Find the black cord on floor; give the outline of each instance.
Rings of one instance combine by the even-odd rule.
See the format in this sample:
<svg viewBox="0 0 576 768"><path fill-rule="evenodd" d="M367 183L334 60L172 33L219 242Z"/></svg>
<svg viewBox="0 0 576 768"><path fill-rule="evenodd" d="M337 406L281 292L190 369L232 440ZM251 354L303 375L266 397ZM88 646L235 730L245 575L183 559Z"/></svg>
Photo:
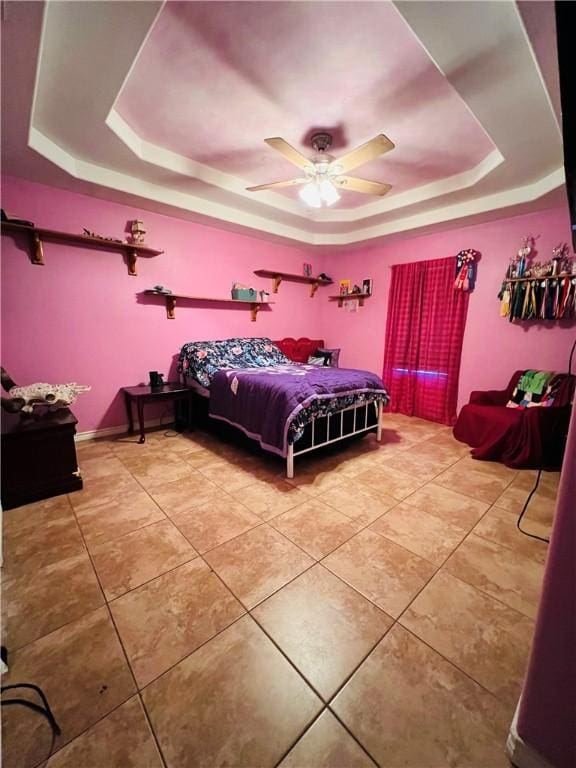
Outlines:
<svg viewBox="0 0 576 768"><path fill-rule="evenodd" d="M541 477L543 469L539 469L535 484L528 496L517 522L517 527L520 532L530 537L544 542L549 544L549 539L530 533L522 529L520 524L526 512L532 497L536 491L538 487Z"/></svg>

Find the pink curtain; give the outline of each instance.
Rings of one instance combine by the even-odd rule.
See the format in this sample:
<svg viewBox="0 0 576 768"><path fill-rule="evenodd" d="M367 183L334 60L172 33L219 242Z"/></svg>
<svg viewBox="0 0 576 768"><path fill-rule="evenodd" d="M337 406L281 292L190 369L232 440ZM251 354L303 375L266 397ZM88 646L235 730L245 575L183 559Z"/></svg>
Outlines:
<svg viewBox="0 0 576 768"><path fill-rule="evenodd" d="M443 259L423 261L393 266L389 298L383 379L390 393L389 410L450 425L454 423L456 416L458 382L462 344L468 305L469 293L454 289L456 261L453 257Z"/></svg>

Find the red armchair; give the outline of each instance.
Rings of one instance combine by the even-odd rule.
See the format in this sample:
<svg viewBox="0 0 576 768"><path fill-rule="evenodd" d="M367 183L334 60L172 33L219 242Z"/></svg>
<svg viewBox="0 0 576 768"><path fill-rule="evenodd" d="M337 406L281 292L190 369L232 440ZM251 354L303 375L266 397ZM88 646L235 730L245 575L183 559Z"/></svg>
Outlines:
<svg viewBox="0 0 576 768"><path fill-rule="evenodd" d="M505 390L477 391L471 393L469 403L462 408L453 431L455 438L473 447L471 453L474 459L499 461L512 468L542 468L550 470L561 467L574 393L576 377L564 373L552 407L510 408L506 406L523 371L516 371Z"/></svg>

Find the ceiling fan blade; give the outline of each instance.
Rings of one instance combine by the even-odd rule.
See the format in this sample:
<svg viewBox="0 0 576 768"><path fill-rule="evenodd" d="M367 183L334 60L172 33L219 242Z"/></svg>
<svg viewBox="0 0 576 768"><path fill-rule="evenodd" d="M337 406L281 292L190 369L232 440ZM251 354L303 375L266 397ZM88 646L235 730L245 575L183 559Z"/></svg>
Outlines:
<svg viewBox="0 0 576 768"><path fill-rule="evenodd" d="M279 137L275 137L273 138L268 138L264 140L268 145L277 151L293 164L302 169L309 168L311 164L310 160L300 153L283 139Z"/></svg>
<svg viewBox="0 0 576 768"><path fill-rule="evenodd" d="M261 185L246 188L247 191L258 191L268 189L286 187L305 183L309 181L309 179L305 178L290 179L292 180L279 181Z"/></svg>
<svg viewBox="0 0 576 768"><path fill-rule="evenodd" d="M346 190L368 194L382 196L386 194L392 187L391 185L348 176L342 176L331 180L335 186Z"/></svg>
<svg viewBox="0 0 576 768"><path fill-rule="evenodd" d="M340 172L344 173L370 161L389 151L396 146L383 134L379 134L371 140L332 162L330 168L338 168Z"/></svg>

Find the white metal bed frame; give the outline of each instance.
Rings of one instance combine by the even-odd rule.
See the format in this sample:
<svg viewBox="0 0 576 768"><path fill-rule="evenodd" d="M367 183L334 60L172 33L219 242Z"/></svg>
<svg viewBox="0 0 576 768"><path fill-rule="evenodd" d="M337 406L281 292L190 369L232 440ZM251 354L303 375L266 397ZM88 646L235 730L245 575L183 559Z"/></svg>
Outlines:
<svg viewBox="0 0 576 768"><path fill-rule="evenodd" d="M297 449L298 442L289 444L286 460L286 474L288 479L294 479L294 458L326 445L372 430L376 427L376 440L381 443L382 429L382 401L377 403L360 403L348 407L324 417L327 421L326 433L327 439L316 443L315 419L310 422L311 428L311 445L299 451ZM344 433L344 415L345 411L354 411L353 430ZM368 414L370 405L375 405L377 414L377 423L368 425ZM336 437L330 437L330 426L333 418L338 426L339 421L339 431ZM358 425L358 409L364 409L364 425Z"/></svg>

